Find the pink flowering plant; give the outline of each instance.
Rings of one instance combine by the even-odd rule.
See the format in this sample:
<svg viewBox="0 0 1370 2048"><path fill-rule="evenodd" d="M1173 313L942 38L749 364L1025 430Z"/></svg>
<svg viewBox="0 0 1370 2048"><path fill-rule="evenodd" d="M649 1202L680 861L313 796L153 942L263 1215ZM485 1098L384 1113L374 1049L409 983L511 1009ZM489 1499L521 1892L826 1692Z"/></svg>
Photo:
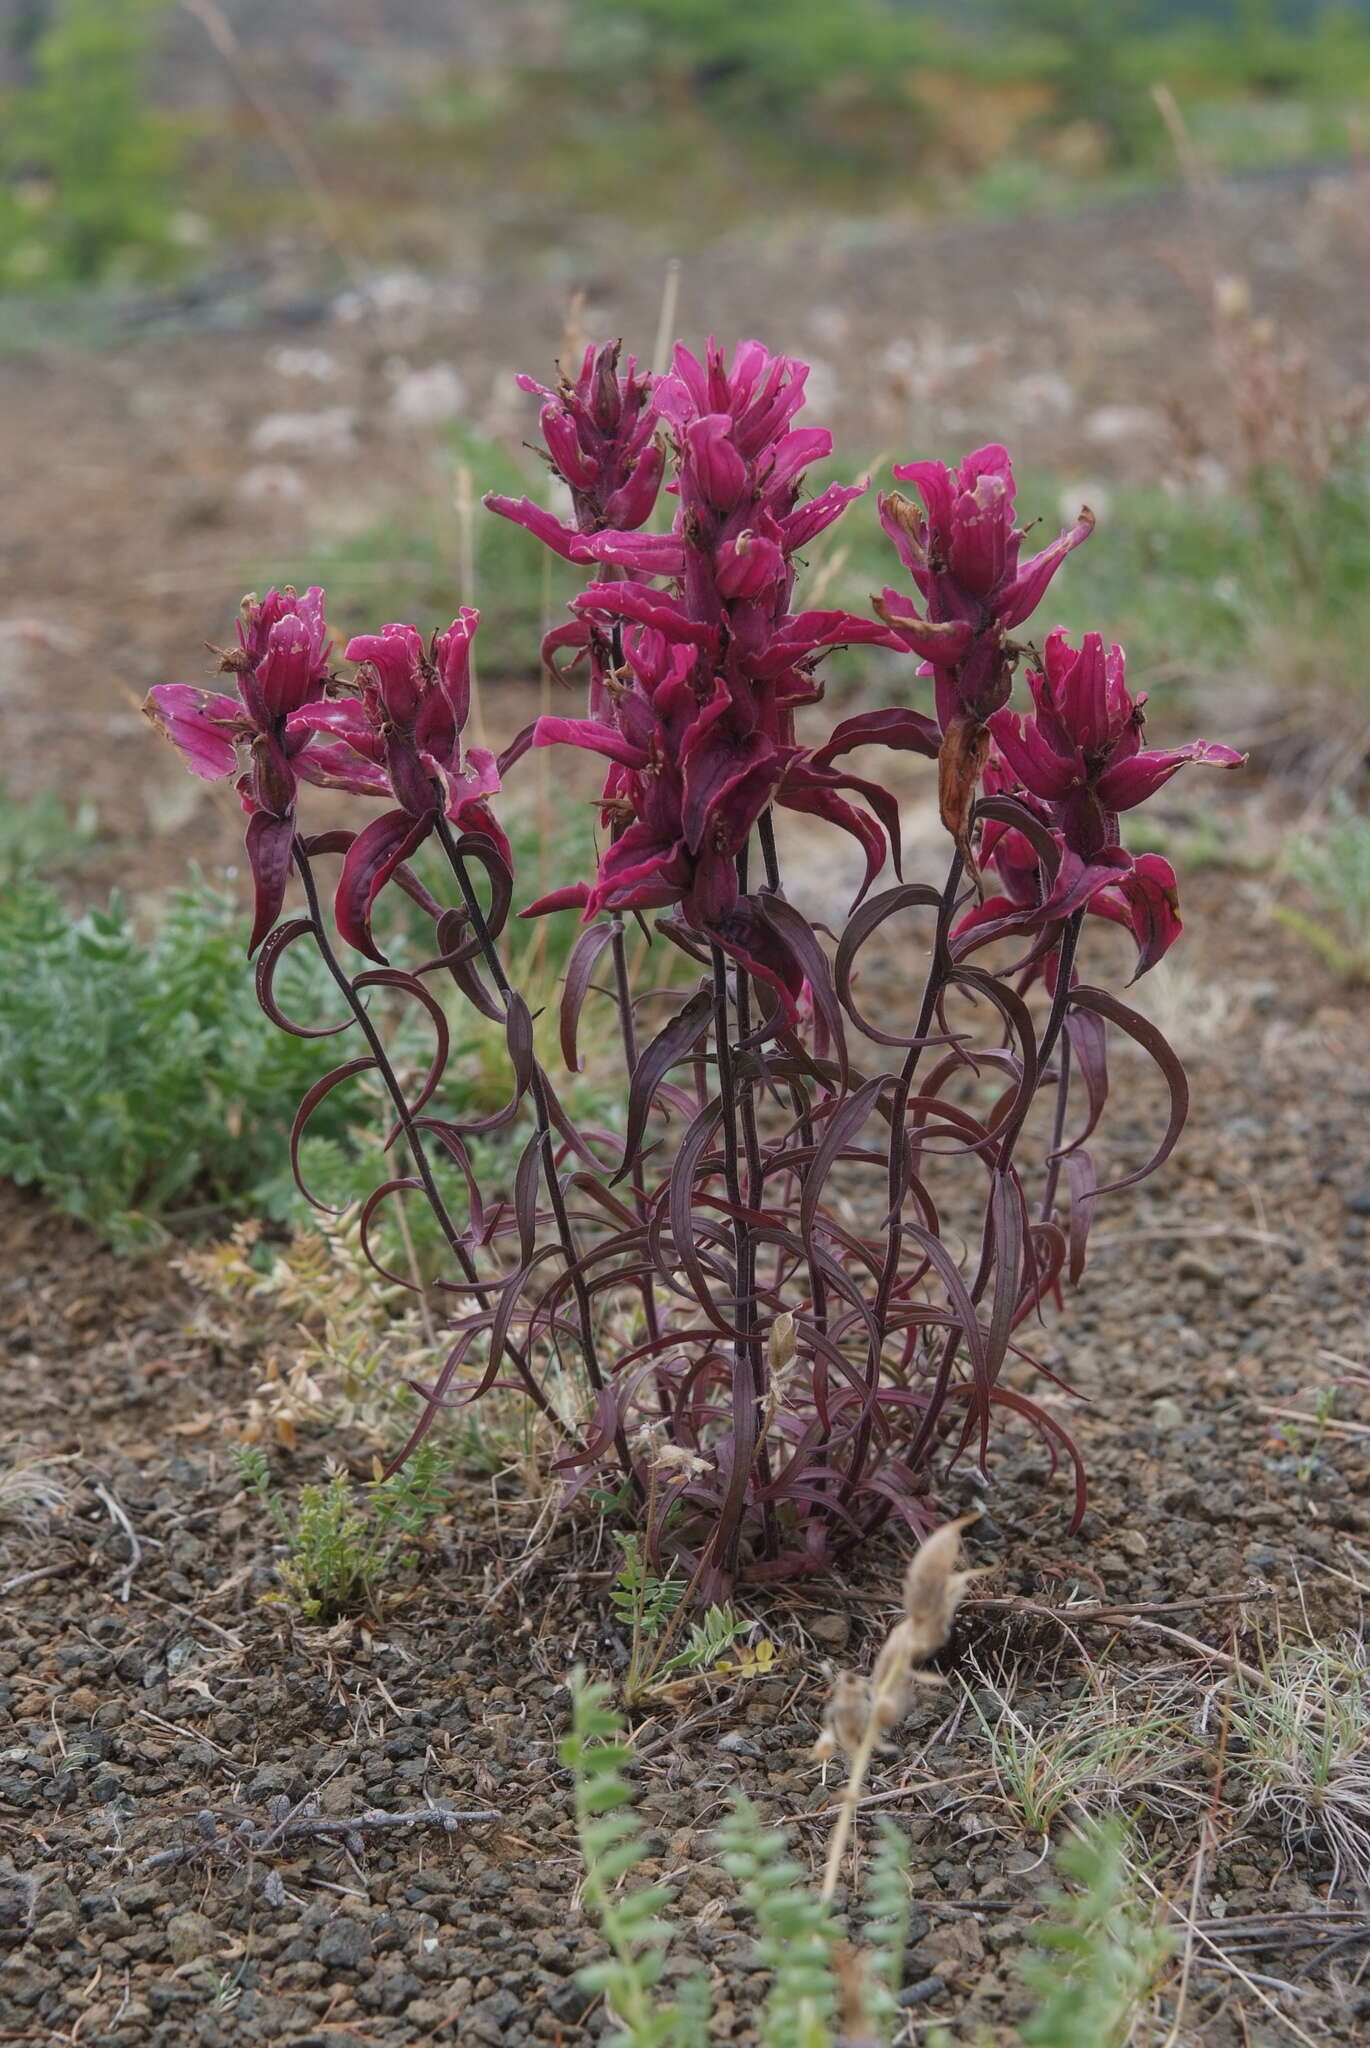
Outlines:
<svg viewBox="0 0 1370 2048"><path fill-rule="evenodd" d="M885 588L868 616L804 606L796 591L803 549L862 497L865 486L803 489L831 437L802 423L806 366L749 341L650 377L606 345L540 397L546 459L571 496L568 520L530 499L487 501L586 576L541 658L585 697L579 713L538 718L497 757L467 742L474 610L426 640L408 624L352 639L336 662L318 589L248 601L224 669L235 695L170 684L151 692L149 713L201 777L237 777L256 899L252 944L262 1007L281 1029L358 1044L302 1101L289 1141L293 1163L314 1110L336 1088L366 1074L388 1102L384 1171L359 1216L369 1258L384 1205L417 1197L430 1205L451 1264L440 1286L452 1309L404 1458L442 1413L516 1386L551 1424L567 1492L609 1488L658 1569L673 1560L710 1601L737 1582L819 1572L896 1516L923 1533L958 1460L985 1465L1000 1425L1022 1425L1073 1472L1076 1521L1086 1501L1081 1458L1058 1413L1031 1398L1035 1328L1083 1273L1096 1205L1163 1164L1187 1115L1183 1069L1153 1023L1082 972L1087 912L1126 928L1143 974L1180 936L1176 877L1165 859L1123 846L1123 819L1186 764L1238 765L1221 744L1150 750L1119 647L1023 632L1091 516L1025 559L1005 450L903 466L878 513L912 589ZM519 913L580 919L560 998L560 1051L574 1074L586 1005L608 1004L623 1057L621 1114L578 1128L537 1050L528 1001L510 981L507 921L519 892L499 804L530 750L578 748L603 762L598 861ZM839 931L814 922L786 892L777 847L778 810L849 836L860 851L861 887ZM1115 1033L1150 1058L1170 1105L1148 1160L1107 1180L1095 1169ZM903 878L897 796L848 762L858 748L934 761L949 864L938 882ZM501 1026L509 1055L508 1102L478 1119L444 1105L453 1008L468 1003ZM823 727L821 664L831 648L876 647L897 701ZM283 1014L273 986L281 959L298 943L318 948L339 994L336 1019L307 1024ZM391 965L376 924L397 889L431 926L430 958ZM432 1057L411 1079L373 1002L379 991L426 1022ZM311 831L301 814L311 787L380 804L356 829ZM497 1131L516 1141L511 1185L482 1189L479 1141ZM329 904L320 866L341 857Z"/></svg>

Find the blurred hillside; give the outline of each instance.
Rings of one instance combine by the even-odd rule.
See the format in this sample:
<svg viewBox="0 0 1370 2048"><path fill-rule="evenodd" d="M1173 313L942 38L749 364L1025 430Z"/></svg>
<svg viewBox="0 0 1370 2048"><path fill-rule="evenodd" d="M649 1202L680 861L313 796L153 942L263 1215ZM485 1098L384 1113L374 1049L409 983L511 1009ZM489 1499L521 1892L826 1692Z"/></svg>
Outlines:
<svg viewBox="0 0 1370 2048"><path fill-rule="evenodd" d="M793 218L870 219L1065 210L1174 183L1183 153L1220 174L1353 164L1370 104L1370 0L1330 9L1299 0L971 0L957 8L919 0L480 0L36 0L0 5L0 286L41 291L107 275L120 283L155 282L270 248L326 270L396 261L426 267L576 263L625 236L682 249Z"/></svg>

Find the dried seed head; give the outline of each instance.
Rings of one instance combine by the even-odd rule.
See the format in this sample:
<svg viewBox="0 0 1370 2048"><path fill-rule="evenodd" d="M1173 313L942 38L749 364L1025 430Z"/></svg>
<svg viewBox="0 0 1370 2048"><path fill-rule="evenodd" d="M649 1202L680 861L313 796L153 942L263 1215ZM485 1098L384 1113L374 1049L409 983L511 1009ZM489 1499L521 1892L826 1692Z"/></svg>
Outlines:
<svg viewBox="0 0 1370 2048"><path fill-rule="evenodd" d="M797 1341L794 1317L790 1312L783 1312L774 1319L769 1336L769 1364L773 1375L782 1375L796 1357Z"/></svg>
<svg viewBox="0 0 1370 2048"><path fill-rule="evenodd" d="M908 1566L904 1584L904 1604L910 1636L910 1662L916 1664L924 1663L942 1649L948 1641L955 1612L975 1573L957 1571L962 1529L977 1518L973 1513L957 1519L934 1531L915 1553Z"/></svg>
<svg viewBox="0 0 1370 2048"><path fill-rule="evenodd" d="M914 1660L915 1638L909 1621L902 1621L894 1627L878 1655L872 1674L873 1710L878 1725L883 1731L892 1728L905 1717L911 1703L910 1667Z"/></svg>
<svg viewBox="0 0 1370 2048"><path fill-rule="evenodd" d="M659 1472L677 1472L691 1478L710 1469L709 1461L682 1446L670 1443L660 1443L648 1456L647 1461L652 1469Z"/></svg>
<svg viewBox="0 0 1370 2048"><path fill-rule="evenodd" d="M811 1753L814 1761L828 1761L841 1749L852 1755L860 1747L871 1712L872 1696L871 1682L858 1672L842 1671L837 1674L824 1715L822 1731Z"/></svg>
<svg viewBox="0 0 1370 2048"><path fill-rule="evenodd" d="M665 1447L667 1440L667 1427L664 1419L657 1419L641 1426L634 1434L631 1440L631 1447L634 1453L650 1464L654 1463L660 1451Z"/></svg>

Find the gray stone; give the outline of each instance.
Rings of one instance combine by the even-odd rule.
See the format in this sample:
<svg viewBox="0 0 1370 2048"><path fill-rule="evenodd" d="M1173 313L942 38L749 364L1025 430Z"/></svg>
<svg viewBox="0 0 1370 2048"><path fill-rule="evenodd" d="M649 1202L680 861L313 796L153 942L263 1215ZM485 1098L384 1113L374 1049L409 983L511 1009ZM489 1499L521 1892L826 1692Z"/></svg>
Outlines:
<svg viewBox="0 0 1370 2048"><path fill-rule="evenodd" d="M318 1944L317 1955L319 1962L332 1969L358 1969L370 1956L371 1944L369 1932L359 1921L345 1916L335 1920L324 1929Z"/></svg>

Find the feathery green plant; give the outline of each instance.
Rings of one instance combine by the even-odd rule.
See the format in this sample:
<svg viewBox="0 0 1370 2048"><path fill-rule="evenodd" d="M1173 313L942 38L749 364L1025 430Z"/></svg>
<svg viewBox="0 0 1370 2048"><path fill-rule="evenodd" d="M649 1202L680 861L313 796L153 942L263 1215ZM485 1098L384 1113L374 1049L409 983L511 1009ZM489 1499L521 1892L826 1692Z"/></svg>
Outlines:
<svg viewBox="0 0 1370 2048"><path fill-rule="evenodd" d="M782 1834L764 1825L752 1804L740 1795L717 1834L723 1866L734 1879L758 1926L757 1958L773 1975L760 2030L761 2048L831 2048L839 2002L833 1959L844 1933L830 1904L811 1891Z"/></svg>
<svg viewBox="0 0 1370 2048"><path fill-rule="evenodd" d="M623 1722L609 1705L609 1689L602 1684L589 1683L579 1668L572 1678L572 1733L560 1746L561 1761L574 1775L577 1831L585 1870L585 1898L611 1951L611 1957L578 1973L583 1987L601 1994L618 2027L610 2048L706 2048L709 2001L708 1984L702 1972L684 1980L674 2001L659 2006L651 1996L661 1977L672 1930L661 1915L671 1896L661 1884L647 1884L622 1892L614 1887L649 1856L649 1845L632 1812L633 1789L626 1775L632 1749L623 1740Z"/></svg>
<svg viewBox="0 0 1370 2048"><path fill-rule="evenodd" d="M882 2048L894 2037L908 1925L905 1849L897 1829L886 1823L874 1856L863 1919L867 1947L853 1956L842 1921L791 1855L788 1840L741 1797L715 1837L723 1867L735 1880L758 1929L757 1959L771 1975L763 2009L756 2017L761 2048L837 2048L859 2020L863 2043ZM631 1811L633 1789L626 1773L633 1758L621 1717L609 1706L609 1689L578 1670L572 1675L572 1732L560 1747L561 1760L573 1774L578 1835L586 1873L583 1893L612 1955L578 1974L583 1987L602 1993L618 2029L610 2048L705 2048L710 2014L708 1980L701 1971L684 1977L668 2004L654 2001L672 1931L663 1915L672 1895L659 1883L616 1889L652 1852Z"/></svg>
<svg viewBox="0 0 1370 2048"><path fill-rule="evenodd" d="M1097 1826L1059 1849L1056 1865L1080 1889L1054 1895L1055 1917L1036 1934L1045 1953L1030 1958L1023 1965L1023 1978L1040 2001L1021 2031L1025 2048L1123 2048L1139 2005L1152 1988L1169 1951L1167 1935L1135 1895L1130 1879L1124 1830L1118 1825Z"/></svg>
<svg viewBox="0 0 1370 2048"><path fill-rule="evenodd" d="M286 1545L287 1555L277 1568L287 1598L308 1620L329 1622L346 1613L376 1606L386 1575L413 1571L418 1561L415 1545L448 1499L444 1456L438 1445L427 1441L401 1471L367 1485L361 1505L347 1474L335 1470L324 1485L312 1484L302 1488L297 1513L291 1518L260 1446L242 1447L236 1453L237 1470L245 1488L264 1505Z"/></svg>

